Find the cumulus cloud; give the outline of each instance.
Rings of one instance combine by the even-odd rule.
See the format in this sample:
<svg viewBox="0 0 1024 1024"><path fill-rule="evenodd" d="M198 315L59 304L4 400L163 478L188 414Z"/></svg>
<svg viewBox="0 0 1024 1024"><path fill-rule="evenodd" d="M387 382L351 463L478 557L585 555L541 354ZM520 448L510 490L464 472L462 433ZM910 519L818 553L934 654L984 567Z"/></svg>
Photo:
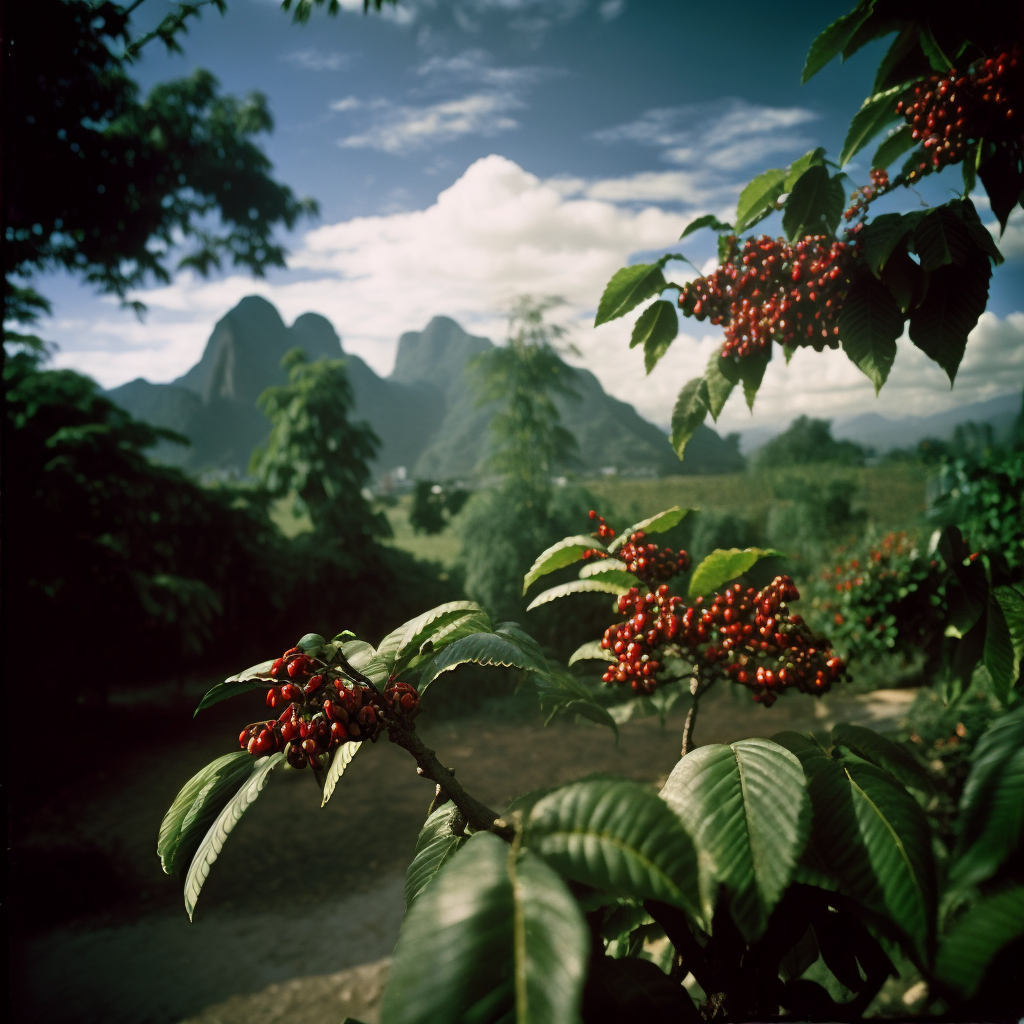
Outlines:
<svg viewBox="0 0 1024 1024"><path fill-rule="evenodd" d="M310 230L296 249L287 272L274 272L264 282L238 275L209 283L182 273L172 285L138 293L151 309L146 325L114 312L84 324L57 319L47 334L65 345L58 364L76 366L111 387L141 374L152 380L170 380L197 361L215 322L246 294L260 293L275 303L288 323L307 310L325 314L339 332L346 350L360 355L382 375L391 371L398 338L403 331L421 329L434 314L451 315L469 331L501 340L505 327L503 310L519 293L558 294L567 299L561 318L572 326L581 355L577 362L593 371L612 395L632 403L651 421L667 425L679 388L701 373L710 355L721 343L721 331L683 320L676 341L651 377L644 374L642 353L627 346L635 314L593 330L594 309L608 279L636 253L670 247L690 216L651 204L643 207L594 197L599 185L543 181L502 156L491 156L474 163L426 209L359 218ZM801 413L833 419L872 410L886 416L925 415L1003 393L1024 384L1024 311L1001 318L986 312L974 330L953 392L943 371L903 338L889 382L876 400L872 385L841 352L798 351L788 366L780 356L772 361L752 416L739 395L733 396L717 426L724 431L785 424ZM695 271L671 262L666 275L681 282Z"/></svg>
<svg viewBox="0 0 1024 1024"><path fill-rule="evenodd" d="M352 55L338 52L324 53L314 48L290 52L283 55L280 59L301 69L313 71L337 71L349 66Z"/></svg>
<svg viewBox="0 0 1024 1024"><path fill-rule="evenodd" d="M429 58L417 68L416 73L433 87L451 82L467 82L480 87L507 90L520 90L553 76L565 73L559 69L539 66L504 67L495 66L493 56L484 49L469 49L450 57L436 56Z"/></svg>

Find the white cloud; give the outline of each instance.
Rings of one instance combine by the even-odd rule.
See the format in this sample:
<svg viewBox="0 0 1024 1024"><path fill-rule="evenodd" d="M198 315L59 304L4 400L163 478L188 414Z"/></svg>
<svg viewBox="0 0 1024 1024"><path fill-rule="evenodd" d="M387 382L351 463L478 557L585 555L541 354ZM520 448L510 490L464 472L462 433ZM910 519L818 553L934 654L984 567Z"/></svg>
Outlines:
<svg viewBox="0 0 1024 1024"><path fill-rule="evenodd" d="M507 90L520 90L555 75L565 74L560 69L536 66L504 67L495 67L492 55L483 49L469 49L453 57L433 56L417 67L417 74L433 85L454 81L468 82L479 87Z"/></svg>
<svg viewBox="0 0 1024 1024"><path fill-rule="evenodd" d="M523 108L523 102L512 94L480 92L467 95L460 98L421 106L402 105L379 101L372 105L376 108L375 121L362 130L339 140L339 145L348 148L371 148L395 154L453 140L466 135L491 136L520 127L518 121L508 115L508 111ZM348 105L347 110L357 109Z"/></svg>
<svg viewBox="0 0 1024 1024"><path fill-rule="evenodd" d="M604 0L604 2L600 3L598 8L600 16L606 21L611 21L617 18L623 13L625 5L624 0Z"/></svg>
<svg viewBox="0 0 1024 1024"><path fill-rule="evenodd" d="M344 98L330 103L329 107L332 111L341 112L349 111L359 109L365 104L355 96L349 96Z"/></svg>
<svg viewBox="0 0 1024 1024"><path fill-rule="evenodd" d="M305 70L316 71L337 71L349 66L352 58L350 54L336 52L324 53L314 48L291 52L281 56L281 60Z"/></svg>
<svg viewBox="0 0 1024 1024"><path fill-rule="evenodd" d="M1000 226L996 220L986 224L1002 254L1007 260L1024 256L1024 211L1018 206L1009 216L1005 231L1000 235Z"/></svg>

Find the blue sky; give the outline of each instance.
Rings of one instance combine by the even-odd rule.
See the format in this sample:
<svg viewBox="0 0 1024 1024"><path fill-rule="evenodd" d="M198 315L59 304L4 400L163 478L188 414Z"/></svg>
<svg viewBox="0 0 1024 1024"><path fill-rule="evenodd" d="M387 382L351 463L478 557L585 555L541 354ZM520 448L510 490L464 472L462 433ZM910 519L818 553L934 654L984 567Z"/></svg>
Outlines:
<svg viewBox="0 0 1024 1024"><path fill-rule="evenodd" d="M504 307L519 292L560 294L582 358L610 391L664 424L679 386L700 372L715 341L715 329L684 321L674 347L654 374L645 378L641 355L628 349L628 322L589 328L602 287L615 268L653 252L674 251L682 225L703 212L727 216L743 183L768 166L782 166L816 144L838 153L847 122L867 91L881 48L871 46L845 65L830 66L805 87L798 84L804 55L814 35L850 3L699 3L652 0L402 0L397 9L363 17L361 0L334 19L317 10L306 26L294 25L275 0L232 0L226 18L209 12L184 39L184 56L166 56L152 43L136 69L144 87L202 66L214 71L226 92L265 92L278 126L264 144L281 181L319 201L322 215L291 234L291 267L260 282L228 272L207 281L179 274L172 285L138 292L151 310L144 324L62 276L39 282L56 307L43 332L61 345L57 362L89 373L110 387L140 375L154 381L173 380L197 360L215 322L243 295L258 292L275 302L288 323L307 309L329 316L349 351L357 352L381 373L390 372L399 333L422 328L433 314L451 314L469 330L501 340ZM1020 388L1024 380L1024 224L1017 218L1004 241L1009 263L997 271L990 306L971 343L956 390L906 342L880 399L842 354L799 353L788 368L776 359L752 417L734 401L723 416L723 430L765 425L801 412L840 416L870 409L889 415L932 412ZM687 239L683 251L701 267L712 257L712 236ZM959 183L949 174L928 183L923 198L941 202ZM166 0L150 0L139 10L140 27L166 13ZM867 165L847 168L859 184Z"/></svg>

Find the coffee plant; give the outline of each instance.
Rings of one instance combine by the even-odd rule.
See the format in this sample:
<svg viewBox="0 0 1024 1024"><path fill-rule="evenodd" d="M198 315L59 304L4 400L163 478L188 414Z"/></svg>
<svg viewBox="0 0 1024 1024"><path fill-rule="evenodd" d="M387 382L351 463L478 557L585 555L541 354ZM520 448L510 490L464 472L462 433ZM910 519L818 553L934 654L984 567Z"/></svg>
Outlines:
<svg viewBox="0 0 1024 1024"><path fill-rule="evenodd" d="M382 1010L384 1024L747 1020L848 1020L865 1014L889 978L923 981L919 1013L953 1019L1018 1019L1024 1006L1018 978L1024 947L1024 809L1024 596L1001 551L971 546L954 525L942 531L935 546L945 573L939 699L949 711L983 680L999 710L971 750L957 793L942 790L912 748L860 726L839 724L825 740L789 732L727 744L694 744L698 702L715 683L744 686L766 710L787 691L819 696L848 677L845 660L793 610L800 591L788 575L765 579L763 560L779 552L754 548L716 550L692 568L688 554L656 542L688 513L675 507L620 531L591 511L591 530L548 546L524 576L523 594L545 575L578 565L577 578L538 593L530 608L584 592L610 595L614 620L560 666L515 622L494 623L480 605L465 600L439 606L394 629L376 647L346 630L331 639L308 633L292 648L213 687L198 707L259 690L273 713L242 728L238 748L188 780L162 821L157 849L165 871L181 876L189 916L227 837L276 769L309 771L322 807L332 798L356 752L384 736L404 749L436 790L406 875L406 909ZM842 347L880 388L907 320L911 339L954 378L970 331L985 306L992 265L1002 259L968 196L979 179L1002 225L1021 195L1019 11L1010 5L967 8L863 0L812 45L804 77L879 36L898 32L843 149L844 164L886 126L897 124L876 153L869 182L846 200L845 176L818 150L755 179L741 194L734 225L703 216L683 233L710 226L720 233L719 269L686 285L670 284L661 272L671 257L616 273L599 303L598 323L626 314L653 297L632 335L652 369L677 332L675 300L683 314L722 325L726 338L702 377L683 387L672 426L678 452L709 411L716 417L738 383L751 403L775 346ZM632 714L687 707L679 759L661 790L605 774L534 791L495 811L473 796L416 733L427 689L463 663L512 669L535 687L543 708L616 728ZM964 171L964 195L937 207L869 217L874 200L954 164ZM783 238L741 236L775 211L782 211ZM852 565L839 564L842 593L854 594ZM877 563L905 557L897 538ZM893 178L887 167L909 149L913 155Z"/></svg>

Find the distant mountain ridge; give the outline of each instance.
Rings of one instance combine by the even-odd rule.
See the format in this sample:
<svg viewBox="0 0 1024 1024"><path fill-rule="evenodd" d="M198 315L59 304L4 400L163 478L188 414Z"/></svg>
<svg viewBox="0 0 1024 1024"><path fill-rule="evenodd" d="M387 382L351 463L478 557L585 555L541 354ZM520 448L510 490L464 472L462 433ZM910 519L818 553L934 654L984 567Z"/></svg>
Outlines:
<svg viewBox="0 0 1024 1024"><path fill-rule="evenodd" d="M435 316L422 331L407 332L400 337L394 370L386 379L379 376L358 355L346 354L331 323L319 314L305 313L288 328L273 305L261 297L248 296L217 323L199 362L171 384L154 384L138 379L108 392L110 398L143 420L178 431L192 441L191 447L161 444L156 457L191 471L224 470L245 474L252 449L266 439L270 424L255 406L258 396L267 387L287 380L279 361L290 348L301 347L310 358L344 358L355 397L356 417L367 421L382 441L373 469L378 475L402 466L414 478L453 479L476 474L487 452L487 426L495 409L476 406L464 371L470 359L494 347L488 339L470 335L449 317ZM702 427L688 445L686 461L680 465L664 433L639 415L633 407L606 394L592 372L578 369L575 385L581 399L557 399L565 425L579 440L579 470L593 473L607 467L634 473L685 473L732 472L743 468L743 457L710 428Z"/></svg>

